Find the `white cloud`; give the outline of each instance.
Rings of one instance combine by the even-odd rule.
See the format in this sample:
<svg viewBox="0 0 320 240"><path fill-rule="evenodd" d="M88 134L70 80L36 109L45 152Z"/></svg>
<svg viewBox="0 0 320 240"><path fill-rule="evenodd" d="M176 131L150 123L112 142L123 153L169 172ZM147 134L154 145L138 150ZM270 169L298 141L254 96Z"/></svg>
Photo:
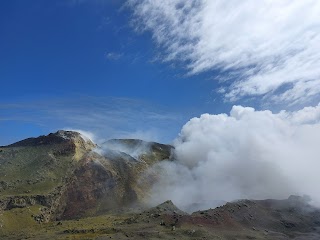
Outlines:
<svg viewBox="0 0 320 240"><path fill-rule="evenodd" d="M240 106L234 106L229 115L225 114L214 115L204 114L197 118L193 118L183 126L180 135L175 144L175 154L178 162L164 162L157 166L163 169L164 173L159 182L154 187L150 201L155 204L171 198L178 206L187 208L198 202L204 208L214 207L217 200L224 200L228 201L243 198L255 199L276 198L286 198L291 194L309 194L318 205L320 201L320 195L318 189L320 161L319 162L320 150L319 146L320 138L320 105L316 107L308 107L296 112L282 112L275 114L270 111L258 111L254 109Z"/></svg>
<svg viewBox="0 0 320 240"><path fill-rule="evenodd" d="M185 64L190 74L195 74L210 70L232 71L237 77L225 94L226 99L235 100L247 96L257 96L266 94L269 99L273 101L289 102L294 104L298 101L307 101L319 94L320 88L320 2L315 0L263 0L259 1L251 0L238 1L234 0L192 0L188 1L178 0L165 1L161 0L129 0L128 5L132 8L134 15L134 27L138 30L151 31L154 40L164 51L163 60L168 61L179 61ZM221 73L221 78L225 78L225 74Z"/></svg>
<svg viewBox="0 0 320 240"><path fill-rule="evenodd" d="M105 56L108 60L112 60L114 61L118 60L123 57L123 54L121 53L113 52L109 52L105 54Z"/></svg>

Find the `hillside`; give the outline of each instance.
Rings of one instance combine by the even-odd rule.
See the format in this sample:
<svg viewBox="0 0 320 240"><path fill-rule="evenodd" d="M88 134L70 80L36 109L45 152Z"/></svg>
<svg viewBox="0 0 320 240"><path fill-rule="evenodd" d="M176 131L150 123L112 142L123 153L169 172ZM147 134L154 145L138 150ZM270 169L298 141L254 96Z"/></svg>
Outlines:
<svg viewBox="0 0 320 240"><path fill-rule="evenodd" d="M106 148L99 154L99 147L76 132L66 131L59 131L48 135L26 139L0 148L0 209L9 211L16 208L23 209L37 205L42 206L41 221L46 221L60 219L71 219L86 216L92 216L141 202L148 187L148 180L141 184L137 184L141 173L152 164L158 161L170 158L171 150L170 146L160 144L143 142L139 140L112 140L120 143L117 145L133 149L138 147L142 144L150 146L138 155L136 159L123 152Z"/></svg>

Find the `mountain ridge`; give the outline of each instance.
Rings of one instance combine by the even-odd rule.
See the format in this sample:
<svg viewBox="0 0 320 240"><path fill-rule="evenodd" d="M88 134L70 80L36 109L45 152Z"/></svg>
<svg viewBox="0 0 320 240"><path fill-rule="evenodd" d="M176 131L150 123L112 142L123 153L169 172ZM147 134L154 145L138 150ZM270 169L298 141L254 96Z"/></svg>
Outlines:
<svg viewBox="0 0 320 240"><path fill-rule="evenodd" d="M150 167L165 160L174 161L174 146L135 139L114 139L106 141L99 146L77 132L60 130L57 132L35 138L28 138L0 148L0 239L64 239L68 238L77 239L182 239L277 239L320 239L320 210L310 205L310 199L306 196L291 196L287 199L279 200L268 199L262 200L239 200L225 203L214 209L196 211L190 214L182 211L170 200L151 208L145 204L148 198L148 193L160 173L144 174Z"/></svg>

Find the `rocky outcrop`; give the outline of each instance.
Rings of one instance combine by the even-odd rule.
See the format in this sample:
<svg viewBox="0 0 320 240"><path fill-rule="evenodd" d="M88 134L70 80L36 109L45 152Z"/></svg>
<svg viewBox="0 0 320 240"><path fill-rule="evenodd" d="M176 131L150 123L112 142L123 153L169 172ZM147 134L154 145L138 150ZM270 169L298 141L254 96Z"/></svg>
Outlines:
<svg viewBox="0 0 320 240"><path fill-rule="evenodd" d="M171 152L171 148L166 146L166 151L162 152L159 148L157 151L152 150L152 142L150 148L146 149L138 154L131 156L128 149L121 149L126 152L104 148L104 152L100 155L94 152L89 154L79 162L79 167L74 171L73 180L69 183L61 204L67 203L63 213L57 218L62 219L71 219L86 216L90 216L114 210L141 204L151 185L151 181L147 184L141 184L141 178L144 172L157 161L170 158ZM132 149L129 151L134 151L137 149Z"/></svg>

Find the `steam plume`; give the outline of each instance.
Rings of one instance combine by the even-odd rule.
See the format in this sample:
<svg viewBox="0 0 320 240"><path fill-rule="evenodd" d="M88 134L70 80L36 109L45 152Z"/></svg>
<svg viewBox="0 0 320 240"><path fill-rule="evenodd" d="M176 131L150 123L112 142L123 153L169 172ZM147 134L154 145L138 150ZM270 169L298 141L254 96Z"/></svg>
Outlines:
<svg viewBox="0 0 320 240"><path fill-rule="evenodd" d="M319 171L320 163L319 159L320 153L320 105L313 107L308 107L295 112L282 111L276 114L269 111L257 111L253 108L234 106L229 115L225 114L214 115L204 114L197 118L192 119L184 125L179 136L175 141L175 148L176 162L162 162L156 168L162 169L163 173L158 183L153 187L150 201L154 204L170 199L185 210L191 209L193 204L198 203L204 208L215 207L218 199L227 201L244 198L254 199L275 198L286 198L291 194L309 194L316 203L320 203L320 194L317 185L320 179Z"/></svg>

